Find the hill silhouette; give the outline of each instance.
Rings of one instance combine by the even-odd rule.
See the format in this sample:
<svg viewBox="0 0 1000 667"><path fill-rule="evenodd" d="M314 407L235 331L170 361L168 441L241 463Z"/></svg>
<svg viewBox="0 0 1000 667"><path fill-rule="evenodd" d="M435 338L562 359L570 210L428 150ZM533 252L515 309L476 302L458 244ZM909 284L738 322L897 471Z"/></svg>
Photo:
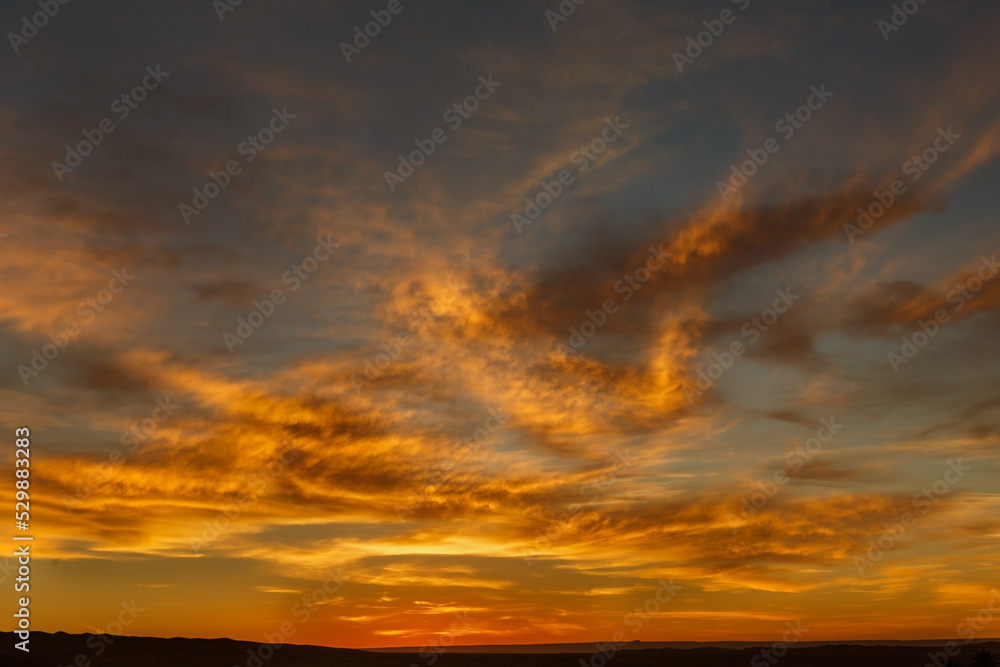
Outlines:
<svg viewBox="0 0 1000 667"><path fill-rule="evenodd" d="M173 667L181 666L214 667L327 667L334 664L343 667L431 667L430 658L413 653L355 650L302 645L284 645L271 654L258 643L221 639L113 637L110 644L94 641L92 635L33 632L31 636L31 652L27 654L12 647L15 641L13 633L0 633L0 664L57 667ZM432 667L578 667L582 665L626 667L744 667L752 662L770 643L762 642L755 646L743 648L706 647L690 648L643 648L637 644L607 660L586 652L548 653L470 653L453 651L438 655ZM793 667L921 667L928 662L928 652L934 652L939 648L906 644L882 645L842 644L796 646L776 663ZM1000 641L965 645L957 658L958 664L971 665L976 651L984 649L1000 651ZM103 647L102 655L95 655L95 646ZM770 664L761 657L757 664Z"/></svg>

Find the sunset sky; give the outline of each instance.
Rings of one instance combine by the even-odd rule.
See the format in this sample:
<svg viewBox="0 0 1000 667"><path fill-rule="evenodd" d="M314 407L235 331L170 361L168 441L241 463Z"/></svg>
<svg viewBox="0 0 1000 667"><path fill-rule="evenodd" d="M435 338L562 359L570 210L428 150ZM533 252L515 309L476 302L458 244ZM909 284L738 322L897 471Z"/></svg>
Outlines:
<svg viewBox="0 0 1000 667"><path fill-rule="evenodd" d="M131 603L142 609L123 634L262 639L291 621L295 642L347 647L418 646L452 635L456 616L471 619L452 639L459 644L589 642L621 632L641 641L776 640L797 619L811 640L955 637L960 622L988 605L1000 555L1000 288L998 27L997 3L930 0L893 24L892 2L589 0L562 17L558 0L369 2L184 0L169 3L93 1L67 3L28 39L6 37L0 70L2 220L0 224L0 421L11 445L3 447L3 498L12 497L14 428L32 431L33 630L103 633ZM682 588L638 629L625 616L654 597L663 579ZM19 36L38 2L14 0L0 8L0 29ZM0 560L2 630L11 631L13 559ZM362 41L373 11L392 20ZM326 590L304 620L301 599ZM1000 617L980 634L1000 637Z"/></svg>

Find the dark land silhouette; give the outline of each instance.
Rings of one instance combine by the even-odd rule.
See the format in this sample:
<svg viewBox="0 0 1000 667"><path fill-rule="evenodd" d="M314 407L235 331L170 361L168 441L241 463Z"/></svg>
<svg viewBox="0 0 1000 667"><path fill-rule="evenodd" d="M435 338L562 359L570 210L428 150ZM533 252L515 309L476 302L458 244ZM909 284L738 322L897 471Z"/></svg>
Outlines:
<svg viewBox="0 0 1000 667"><path fill-rule="evenodd" d="M792 667L923 667L930 662L928 654L941 651L945 643L914 642L802 644L792 648L773 663L760 654L772 644L735 642L736 647L691 644L692 648L649 648L636 642L608 659L589 651L581 651L583 644L565 645L567 652L557 653L559 645L547 645L530 654L531 647L512 647L512 653L469 653L469 647L457 647L437 656L432 664L430 656L391 650L372 651L286 644L268 654L259 643L219 639L111 637L111 643L94 639L94 635L31 632L30 654L14 649L15 639L13 633L3 633L0 645L0 664L54 667L303 667L410 667L583 667L587 665L595 667L720 667L775 664ZM964 645L949 665L976 666L975 654L985 649L1000 657L1000 642L992 640ZM104 647L99 657L94 647Z"/></svg>

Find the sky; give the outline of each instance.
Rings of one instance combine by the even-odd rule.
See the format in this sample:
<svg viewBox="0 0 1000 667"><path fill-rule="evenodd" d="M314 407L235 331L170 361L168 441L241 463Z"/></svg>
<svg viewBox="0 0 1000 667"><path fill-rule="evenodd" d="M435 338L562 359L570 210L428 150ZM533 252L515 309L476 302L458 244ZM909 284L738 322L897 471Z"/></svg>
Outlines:
<svg viewBox="0 0 1000 667"><path fill-rule="evenodd" d="M289 642L351 647L587 642L623 634L644 641L772 640L799 621L808 640L997 637L1000 626L968 625L997 587L1000 415L998 386L1000 98L995 71L1000 6L979 2L874 3L848 0L664 2L630 0L467 2L70 2L38 20L39 3L15 0L0 9L7 51L0 59L3 219L0 223L0 421L12 446L3 448L3 476L13 485L15 428L31 431L32 629L263 640L281 631ZM5 615L15 609L13 557L0 565Z"/></svg>

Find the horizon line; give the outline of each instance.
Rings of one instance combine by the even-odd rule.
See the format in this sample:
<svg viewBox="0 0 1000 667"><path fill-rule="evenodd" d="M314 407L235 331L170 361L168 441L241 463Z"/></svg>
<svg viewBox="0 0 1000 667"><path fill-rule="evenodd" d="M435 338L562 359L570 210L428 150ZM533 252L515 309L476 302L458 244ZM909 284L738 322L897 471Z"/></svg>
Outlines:
<svg viewBox="0 0 1000 667"><path fill-rule="evenodd" d="M999 637L970 639L961 637L920 639L841 639L798 641L793 648L829 646L833 645L880 646L892 644L939 646L953 641L968 646L980 644L1000 643ZM721 647L738 644L745 648L770 645L779 640L771 639L748 640L744 639L724 640L635 640L625 641L622 650L630 648L681 648L667 645L695 645L709 647ZM536 643L454 644L446 648L449 652L459 649L470 653L469 649L486 648L577 647L591 646L601 643L614 642L609 638L589 641ZM90 635L168 641L178 640L191 641L228 641L253 644L264 644L268 642L228 637L202 637L131 635L87 632L77 633L59 630L54 632L44 631L32 631L41 634ZM287 642L283 646L315 647L335 650L377 652L421 652L426 646L405 645L372 647L353 647L316 644L298 644ZM14 634L14 631L4 631L0 634ZM577 651L565 651L573 654Z"/></svg>

